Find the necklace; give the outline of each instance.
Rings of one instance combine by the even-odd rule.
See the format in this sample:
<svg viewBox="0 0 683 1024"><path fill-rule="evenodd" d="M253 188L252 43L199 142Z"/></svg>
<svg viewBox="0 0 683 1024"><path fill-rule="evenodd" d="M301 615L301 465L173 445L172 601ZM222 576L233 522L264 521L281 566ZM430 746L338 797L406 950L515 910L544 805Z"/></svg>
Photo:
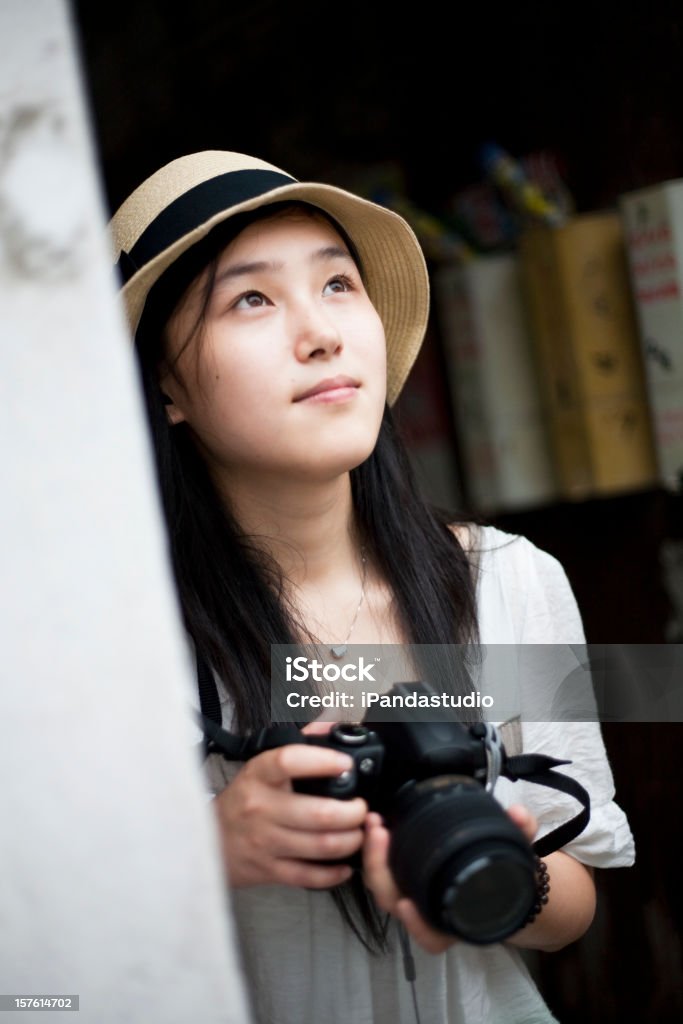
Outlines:
<svg viewBox="0 0 683 1024"><path fill-rule="evenodd" d="M347 651L348 642L355 626L365 597L365 588L367 573L367 561L364 546L360 551L360 557L362 566L361 581L361 589L360 598L354 616L347 634L345 638L340 644L330 646L330 652L333 657L338 660L344 657Z"/></svg>

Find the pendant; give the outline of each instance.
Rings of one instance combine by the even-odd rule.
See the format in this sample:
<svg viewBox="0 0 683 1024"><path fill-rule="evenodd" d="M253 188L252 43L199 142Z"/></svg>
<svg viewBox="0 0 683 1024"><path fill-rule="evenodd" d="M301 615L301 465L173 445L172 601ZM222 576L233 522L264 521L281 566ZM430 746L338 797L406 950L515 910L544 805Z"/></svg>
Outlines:
<svg viewBox="0 0 683 1024"><path fill-rule="evenodd" d="M342 644L330 647L330 652L335 659L339 660L344 657L347 651L347 645Z"/></svg>

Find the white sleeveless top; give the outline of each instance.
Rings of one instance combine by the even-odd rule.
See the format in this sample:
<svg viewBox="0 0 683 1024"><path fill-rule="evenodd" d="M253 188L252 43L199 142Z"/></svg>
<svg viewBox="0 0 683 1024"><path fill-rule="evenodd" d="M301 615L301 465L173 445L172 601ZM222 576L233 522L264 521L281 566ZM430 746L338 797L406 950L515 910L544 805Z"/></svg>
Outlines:
<svg viewBox="0 0 683 1024"><path fill-rule="evenodd" d="M237 938L256 1024L416 1024L411 988L403 973L402 959L393 922L390 931L391 951L385 955L369 955L341 918L329 894L281 886L242 888L231 892ZM479 528L477 599L481 645L581 645L585 643L580 614L561 563L526 540L490 527ZM459 942L441 955L430 955L412 943L417 973L415 985L421 1024L548 1024L555 1020L542 999L517 949L504 944L481 947ZM580 722L538 723L523 721L520 726L523 750L543 752L573 762L563 770L575 776L591 794L591 819L583 833L563 849L582 862L599 868L629 866L634 862L634 843L625 815L613 801L614 785L598 724ZM494 793L501 804L523 803L538 817L541 835L577 813L577 803L567 796L537 785L500 779ZM236 768L214 754L205 764L213 793L219 793Z"/></svg>

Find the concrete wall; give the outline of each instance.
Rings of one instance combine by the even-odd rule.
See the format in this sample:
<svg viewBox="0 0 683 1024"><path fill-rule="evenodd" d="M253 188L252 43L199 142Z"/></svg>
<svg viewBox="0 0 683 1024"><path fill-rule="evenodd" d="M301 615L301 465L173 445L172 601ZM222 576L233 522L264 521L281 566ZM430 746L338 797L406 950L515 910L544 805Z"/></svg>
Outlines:
<svg viewBox="0 0 683 1024"><path fill-rule="evenodd" d="M232 941L231 920L188 710L192 681L173 590L131 350L116 299L104 232L104 209L81 90L69 12L62 0L2 0L0 7L0 787L0 994L78 994L82 1022L244 1022L247 1014ZM32 1010L21 1020L46 1019Z"/></svg>

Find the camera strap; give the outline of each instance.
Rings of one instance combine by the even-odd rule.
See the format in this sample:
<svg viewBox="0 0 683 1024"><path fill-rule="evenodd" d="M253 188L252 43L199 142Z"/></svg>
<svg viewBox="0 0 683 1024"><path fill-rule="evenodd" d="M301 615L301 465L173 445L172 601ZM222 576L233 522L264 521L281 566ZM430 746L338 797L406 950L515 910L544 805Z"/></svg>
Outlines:
<svg viewBox="0 0 683 1024"><path fill-rule="evenodd" d="M570 761L557 759L541 754L522 754L504 759L501 775L513 781L520 779L552 788L570 795L582 804L583 810L574 817L556 828L531 845L538 857L543 857L561 848L579 835L588 824L590 817L590 796L583 786L573 777L554 771L555 767L572 763Z"/></svg>
<svg viewBox="0 0 683 1024"><path fill-rule="evenodd" d="M212 670L203 658L197 652L196 657L198 691L202 716L218 725L222 723L222 717L218 690Z"/></svg>
<svg viewBox="0 0 683 1024"><path fill-rule="evenodd" d="M205 660L197 652L196 657L198 690L200 704L199 725L203 732L205 754L220 753L229 760L239 761L246 760L261 752L294 742L307 742L296 724L272 725L246 737L241 737L229 732L222 727L222 715L218 690L213 672Z"/></svg>
<svg viewBox="0 0 683 1024"><path fill-rule="evenodd" d="M206 754L219 753L230 761L245 761L258 754L293 742L306 743L307 739L295 724L272 725L246 737L239 737L227 731L206 715L199 714L200 726L204 732Z"/></svg>

